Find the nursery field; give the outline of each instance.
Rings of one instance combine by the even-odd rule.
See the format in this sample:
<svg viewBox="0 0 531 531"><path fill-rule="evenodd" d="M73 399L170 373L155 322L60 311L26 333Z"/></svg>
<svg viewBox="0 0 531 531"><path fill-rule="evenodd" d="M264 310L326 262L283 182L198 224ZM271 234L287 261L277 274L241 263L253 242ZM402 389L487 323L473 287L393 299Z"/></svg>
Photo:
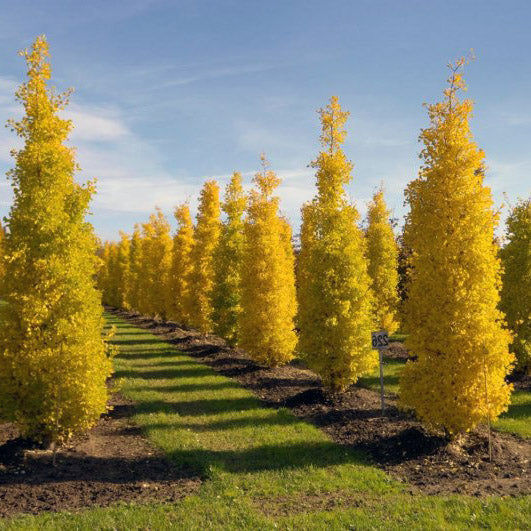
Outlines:
<svg viewBox="0 0 531 531"><path fill-rule="evenodd" d="M400 437L384 434L379 442L365 425L363 437L346 433L355 426L375 423L379 432L384 422L413 434L414 422L397 414L391 393L389 419L381 419L372 406L379 401L371 379L348 391L341 400L349 402L342 408L323 397L317 380L296 364L280 369L259 369L240 352L226 348L212 335L207 340L192 331L128 316L128 320L108 313L107 322L118 326L114 341L121 349L115 360L115 380L121 391L115 398L116 409L85 438L58 452L56 471L45 477L37 463L50 465L50 456L31 454L13 472L14 461L3 463L0 474L0 506L6 519L0 520L0 529L204 529L347 529L390 528L437 529L481 528L526 529L531 508L528 468L524 457L518 462L520 478L501 453L529 451L529 441L523 438L496 434L493 466L471 453L466 459L476 462L461 475L460 456L453 455L454 481L443 480L442 448L432 448L428 456L406 454L402 460L393 454L385 458L385 443L401 444ZM435 483L423 482L407 466L409 460L418 468L423 457L429 474L442 474ZM35 515L17 515L33 489L38 489L42 506L27 506ZM17 488L18 502L6 511L10 488ZM40 475L31 477L32 465L38 468ZM389 391L394 377L388 370ZM1 461L7 453L2 441ZM107 507L96 507L100 498ZM513 476L511 480L503 479L506 472ZM519 394L526 405L526 392ZM117 490L124 494L121 502Z"/></svg>

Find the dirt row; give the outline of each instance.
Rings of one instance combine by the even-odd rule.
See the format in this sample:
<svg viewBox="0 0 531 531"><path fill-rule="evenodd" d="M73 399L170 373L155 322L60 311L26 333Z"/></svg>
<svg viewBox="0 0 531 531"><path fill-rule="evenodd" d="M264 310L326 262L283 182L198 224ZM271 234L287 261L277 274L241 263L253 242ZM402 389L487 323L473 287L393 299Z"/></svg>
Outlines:
<svg viewBox="0 0 531 531"><path fill-rule="evenodd" d="M52 467L53 452L36 448L34 444L20 438L18 433L11 424L0 424L0 518L19 513L35 514L46 511L75 510L95 505L103 507L119 502L176 501L197 490L202 480L191 470L173 465L141 435L140 429L132 424L130 419L134 408L133 403L118 394L113 394L110 403L114 409L102 417L97 425L85 436L72 441L68 446L61 448L56 457L56 466Z"/></svg>
<svg viewBox="0 0 531 531"><path fill-rule="evenodd" d="M228 347L222 339L213 335L206 335L170 322L162 322L126 312L113 310L115 314L173 344L180 350L223 375L234 378L271 407L289 407L295 415L313 423L330 435L334 441L363 450L370 456L374 464L411 486L411 491L433 494L461 493L478 496L491 495L517 495L531 493L531 477L529 473L531 453L531 441L511 434L492 432L492 461L489 461L487 431L482 428L463 437L457 442L427 432L415 418L397 409L395 396L389 393L386 398L388 406L384 417L381 413L379 392L352 385L345 393L334 396L325 393L318 377L297 360L283 367L272 369L259 366L240 349ZM401 343L393 343L388 355L397 359L407 359L408 354Z"/></svg>

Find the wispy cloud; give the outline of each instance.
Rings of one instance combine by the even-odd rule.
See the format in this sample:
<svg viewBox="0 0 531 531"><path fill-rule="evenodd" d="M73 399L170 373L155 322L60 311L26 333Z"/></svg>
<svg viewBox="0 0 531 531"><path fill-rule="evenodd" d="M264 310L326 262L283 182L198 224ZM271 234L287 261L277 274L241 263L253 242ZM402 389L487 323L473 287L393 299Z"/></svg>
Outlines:
<svg viewBox="0 0 531 531"><path fill-rule="evenodd" d="M157 85L156 89L161 89L187 85L194 83L249 73L257 73L279 68L279 64L248 64L206 69L197 73L188 75L181 75L177 72L175 77Z"/></svg>
<svg viewBox="0 0 531 531"><path fill-rule="evenodd" d="M78 104L71 104L62 114L66 118L73 120L74 127L71 137L72 142L90 142L113 141L119 140L132 135L132 133L120 117L118 112L111 108L100 107L82 106Z"/></svg>
<svg viewBox="0 0 531 531"><path fill-rule="evenodd" d="M500 116L503 123L510 126L526 126L531 125L531 112L523 111L525 112L504 112L506 111L500 113Z"/></svg>

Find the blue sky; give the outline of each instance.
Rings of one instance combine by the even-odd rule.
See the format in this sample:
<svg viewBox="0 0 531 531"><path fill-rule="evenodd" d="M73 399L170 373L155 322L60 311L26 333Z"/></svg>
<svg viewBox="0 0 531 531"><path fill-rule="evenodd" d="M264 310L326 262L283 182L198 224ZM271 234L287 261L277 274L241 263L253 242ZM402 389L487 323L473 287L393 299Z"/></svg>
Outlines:
<svg viewBox="0 0 531 531"><path fill-rule="evenodd" d="M446 64L474 48L477 59L465 69L469 96L476 104L472 126L477 142L486 152L489 169L486 180L500 205L505 191L511 201L531 192L531 2L524 0L475 1L359 0L217 0L37 1L0 2L0 122L21 112L12 98L16 85L24 79L25 64L16 51L31 44L37 34L46 34L51 47L54 83L61 89L75 87L68 113L76 127L71 140L83 170L78 179L98 178L98 195L94 198L91 218L101 238L116 238L119 229L130 231L135 222L144 220L157 204L171 217L172 207L188 198L195 209L197 194L205 178L217 178L223 186L234 169L242 172L248 182L259 167L259 155L263 150L284 182L279 190L283 210L298 231L300 204L314 195L314 175L308 165L318 152L319 122L316 110L326 104L331 95L338 95L344 108L351 112L345 150L355 165L349 192L363 214L373 191L383 181L394 216L403 216L403 188L418 172L418 131L428 123L423 103L440 99L447 75ZM0 131L0 172L11 167L9 149L17 144L13 133ZM6 178L0 181L0 214L6 215L11 197Z"/></svg>

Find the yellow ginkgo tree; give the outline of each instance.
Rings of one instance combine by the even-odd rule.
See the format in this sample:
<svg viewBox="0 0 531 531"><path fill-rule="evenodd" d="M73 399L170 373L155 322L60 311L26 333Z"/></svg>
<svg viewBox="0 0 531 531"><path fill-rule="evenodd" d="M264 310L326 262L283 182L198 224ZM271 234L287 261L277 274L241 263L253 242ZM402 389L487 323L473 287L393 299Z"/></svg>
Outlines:
<svg viewBox="0 0 531 531"><path fill-rule="evenodd" d="M212 293L216 265L214 261L214 251L218 243L221 228L219 190L219 186L216 181L206 181L201 191L194 237L194 244L191 252L193 268L190 278L191 282L191 292L193 296L193 303L191 309L191 323L204 333L211 332L213 327L212 318Z"/></svg>
<svg viewBox="0 0 531 531"><path fill-rule="evenodd" d="M244 223L243 217L246 205L246 199L243 191L241 175L235 172L226 188L222 209L227 217L222 226L219 242L214 252L215 276L212 294L212 304L213 308L212 317L215 333L224 338L231 344L235 344L237 340L237 325L238 315L241 309L240 301L241 297L241 271L244 237L243 231Z"/></svg>
<svg viewBox="0 0 531 531"><path fill-rule="evenodd" d="M175 217L178 224L178 228L173 240L173 248L171 269L169 279L168 292L171 298L168 311L169 318L181 324L190 325L193 301L193 293L190 286L193 267L191 254L194 243L194 228L188 204L182 204L175 209Z"/></svg>
<svg viewBox="0 0 531 531"><path fill-rule="evenodd" d="M374 296L374 313L376 328L387 330L389 334L393 334L398 328L397 314L398 308L398 248L390 219L390 213L385 203L383 190L381 187L373 196L368 208L366 233L368 269Z"/></svg>
<svg viewBox="0 0 531 531"><path fill-rule="evenodd" d="M7 221L8 230L4 241L5 269L3 296L5 304L0 307L0 418L15 422L24 436L50 443L60 442L91 427L106 410L107 400L106 381L112 370L102 335L102 310L100 292L95 288L94 279L99 259L96 255L97 242L91 225L85 219L94 190L94 184L80 185L73 179L77 168L73 149L65 144L73 125L58 114L67 105L69 93L60 94L48 86L51 73L47 40L42 36L37 38L32 47L22 53L28 65L28 80L21 85L16 94L26 113L19 121L10 121L10 126L22 139L24 147L14 152L15 166L9 173L13 189L14 199Z"/></svg>
<svg viewBox="0 0 531 531"><path fill-rule="evenodd" d="M155 212L150 215L148 222L142 224L142 234L141 263L139 283L140 293L139 301L140 305L139 311L145 315L157 316L165 320L168 310L168 295L167 291L168 277L171 267L173 241L170 234L170 224L162 212L158 207Z"/></svg>
<svg viewBox="0 0 531 531"><path fill-rule="evenodd" d="M498 308L501 271L494 234L498 216L494 210L490 189L484 185L484 154L474 142L469 124L473 101L459 99L459 91L465 87L461 72L465 60L459 60L451 69L451 76L442 101L428 106L430 126L421 131L420 139L424 145L421 154L422 166L418 176L406 189L406 200L410 208L405 227L404 242L410 251L409 262L408 298L405 302L405 331L409 334L405 343L417 360L406 363L400 382L400 403L413 410L429 426L443 429L453 436L472 429L480 423L495 419L508 405L512 386L505 381L514 357L509 353L510 333L503 328L504 316Z"/></svg>
<svg viewBox="0 0 531 531"><path fill-rule="evenodd" d="M357 224L359 215L354 205L348 200L345 187L351 180L352 165L347 159L341 148L346 132L343 128L349 113L342 111L337 97L332 97L328 106L320 111L322 127L321 142L324 148L312 165L317 169L317 196L303 207L301 235L301 249L298 266L298 285L299 308L297 324L300 329L298 351L311 369L322 377L324 385L334 392L341 391L375 366L377 358L371 347L371 332L373 328L371 280L367 269L365 237Z"/></svg>
<svg viewBox="0 0 531 531"><path fill-rule="evenodd" d="M516 356L518 370L531 372L531 198L520 201L512 208L506 222L507 230L506 243L500 252L504 271L501 303L501 307L505 314L509 327L514 333L514 338L511 348Z"/></svg>
<svg viewBox="0 0 531 531"><path fill-rule="evenodd" d="M143 261L142 254L142 234L139 225L136 223L133 233L131 237L129 253L129 279L126 299L130 308L135 311L140 311L142 295L141 290L141 285L142 265Z"/></svg>
<svg viewBox="0 0 531 531"><path fill-rule="evenodd" d="M252 190L248 199L247 214L244 227L244 241L241 274L241 310L238 314L238 342L241 347L248 351L252 358L259 363L272 367L284 364L291 360L297 339L294 328L294 319L297 312L294 271L294 255L291 239L291 228L286 219L279 214L279 198L273 195L281 180L269 168L262 154L263 171L256 174L253 180L256 188Z"/></svg>

